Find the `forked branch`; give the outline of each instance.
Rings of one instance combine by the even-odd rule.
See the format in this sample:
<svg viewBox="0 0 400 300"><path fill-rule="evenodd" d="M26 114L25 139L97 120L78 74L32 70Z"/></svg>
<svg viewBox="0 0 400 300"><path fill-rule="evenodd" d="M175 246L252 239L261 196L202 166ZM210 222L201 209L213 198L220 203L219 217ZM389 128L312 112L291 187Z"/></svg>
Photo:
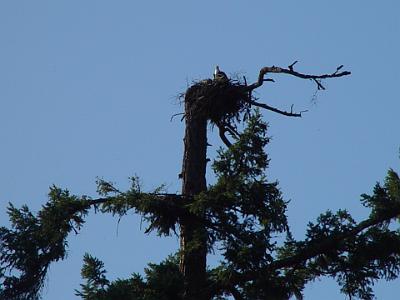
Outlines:
<svg viewBox="0 0 400 300"><path fill-rule="evenodd" d="M352 74L348 71L339 72L343 67L343 65L337 67L336 71L330 74L314 75L300 73L294 70L293 68L297 61L286 68L283 68L274 66L270 67L264 67L260 70L259 75L257 82L252 84L247 87L248 91L251 91L261 86L264 81L272 81L264 78L267 73L282 73L291 75L299 78L313 80L317 85L317 89L325 89L325 87L321 84L320 80L329 78L333 78L345 76Z"/></svg>
<svg viewBox="0 0 400 300"><path fill-rule="evenodd" d="M267 73L282 73L291 75L299 78L313 80L316 84L318 90L325 90L325 88L320 81L323 79L332 78L346 76L351 74L351 72L347 71L338 72L343 68L343 64L336 68L336 71L330 74L314 75L300 73L294 70L294 65L299 61L295 61L290 65L286 68L276 67L277 66L268 67L264 67L260 70L258 80L254 83L248 86L245 78L246 90L250 96L246 102L252 105L266 109L274 112L279 114L291 117L301 117L303 112L306 112L307 110L297 113L293 112L293 104L290 111L291 112L281 110L263 103L261 103L254 101L251 95L253 90L261 86L264 82L269 81L275 82L270 78L265 78Z"/></svg>

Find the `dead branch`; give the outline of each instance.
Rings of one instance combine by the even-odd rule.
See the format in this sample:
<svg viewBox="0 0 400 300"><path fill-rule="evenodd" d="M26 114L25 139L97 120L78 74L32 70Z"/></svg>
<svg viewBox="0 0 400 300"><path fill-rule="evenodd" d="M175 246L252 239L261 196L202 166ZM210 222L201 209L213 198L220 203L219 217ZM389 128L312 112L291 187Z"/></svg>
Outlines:
<svg viewBox="0 0 400 300"><path fill-rule="evenodd" d="M294 65L298 62L297 60L295 61L290 65L288 66L289 70L293 71L293 69Z"/></svg>
<svg viewBox="0 0 400 300"><path fill-rule="evenodd" d="M240 138L240 134L236 129L236 128L229 123L225 123L227 124L224 124L226 129L226 131L228 131L233 138L238 139Z"/></svg>
<svg viewBox="0 0 400 300"><path fill-rule="evenodd" d="M284 111L278 109L263 103L260 103L253 100L249 100L248 102L252 105L266 109L283 115L293 117L302 117L302 112L306 112L308 110L302 111L299 113L295 113L292 111L293 107L293 105L291 106L291 110L290 112Z"/></svg>
<svg viewBox="0 0 400 300"><path fill-rule="evenodd" d="M297 61L295 62L288 66L288 68L283 68L274 66L270 67L264 67L260 70L259 74L258 81L248 86L246 90L251 91L261 86L264 81L273 81L270 79L266 79L264 78L267 73L282 73L291 75L299 78L313 80L317 85L317 89L325 89L320 80L323 79L340 77L349 75L352 73L348 71L337 72L342 69L343 65L337 67L336 71L330 74L316 75L305 74L297 72L293 68Z"/></svg>
<svg viewBox="0 0 400 300"><path fill-rule="evenodd" d="M181 119L181 123L185 117L185 113L183 112L181 113L177 113L172 115L170 119L170 122L172 122L174 117L181 115L183 115Z"/></svg>
<svg viewBox="0 0 400 300"><path fill-rule="evenodd" d="M226 130L227 131L226 127L222 126L224 125L216 124L219 130L219 135L224 144L228 147L228 148L232 146L232 144L227 138L225 135Z"/></svg>

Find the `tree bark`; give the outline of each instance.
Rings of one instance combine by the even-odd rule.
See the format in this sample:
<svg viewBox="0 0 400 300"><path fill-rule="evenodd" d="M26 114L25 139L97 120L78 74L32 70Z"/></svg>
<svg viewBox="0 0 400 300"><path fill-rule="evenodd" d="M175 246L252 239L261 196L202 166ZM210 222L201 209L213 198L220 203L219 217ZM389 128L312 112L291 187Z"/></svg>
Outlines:
<svg viewBox="0 0 400 300"><path fill-rule="evenodd" d="M185 204L190 204L194 196L206 190L206 178L205 180L206 168L207 132L207 119L199 114L193 113L193 99L185 99L185 109L186 125L184 141L184 150L182 174L182 193ZM184 295L184 300L204 300L208 299L205 292L206 276L207 235L204 225L192 218L183 216L180 220L180 269L184 277L185 290Z"/></svg>

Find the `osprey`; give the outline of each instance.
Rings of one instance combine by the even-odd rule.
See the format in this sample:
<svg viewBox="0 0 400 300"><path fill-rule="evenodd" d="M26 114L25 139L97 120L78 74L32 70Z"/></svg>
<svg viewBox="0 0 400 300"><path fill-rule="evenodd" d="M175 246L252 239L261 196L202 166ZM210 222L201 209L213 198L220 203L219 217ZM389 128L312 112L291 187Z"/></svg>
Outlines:
<svg viewBox="0 0 400 300"><path fill-rule="evenodd" d="M222 71L220 70L218 64L215 68L214 75L214 79L217 80L228 80L228 78L226 74Z"/></svg>

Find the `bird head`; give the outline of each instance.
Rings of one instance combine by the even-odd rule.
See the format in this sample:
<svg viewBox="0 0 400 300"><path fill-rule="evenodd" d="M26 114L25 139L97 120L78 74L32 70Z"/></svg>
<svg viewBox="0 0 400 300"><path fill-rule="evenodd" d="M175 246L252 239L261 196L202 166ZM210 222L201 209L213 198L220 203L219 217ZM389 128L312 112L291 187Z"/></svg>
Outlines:
<svg viewBox="0 0 400 300"><path fill-rule="evenodd" d="M214 75L217 75L220 71L219 67L217 64L215 67Z"/></svg>

